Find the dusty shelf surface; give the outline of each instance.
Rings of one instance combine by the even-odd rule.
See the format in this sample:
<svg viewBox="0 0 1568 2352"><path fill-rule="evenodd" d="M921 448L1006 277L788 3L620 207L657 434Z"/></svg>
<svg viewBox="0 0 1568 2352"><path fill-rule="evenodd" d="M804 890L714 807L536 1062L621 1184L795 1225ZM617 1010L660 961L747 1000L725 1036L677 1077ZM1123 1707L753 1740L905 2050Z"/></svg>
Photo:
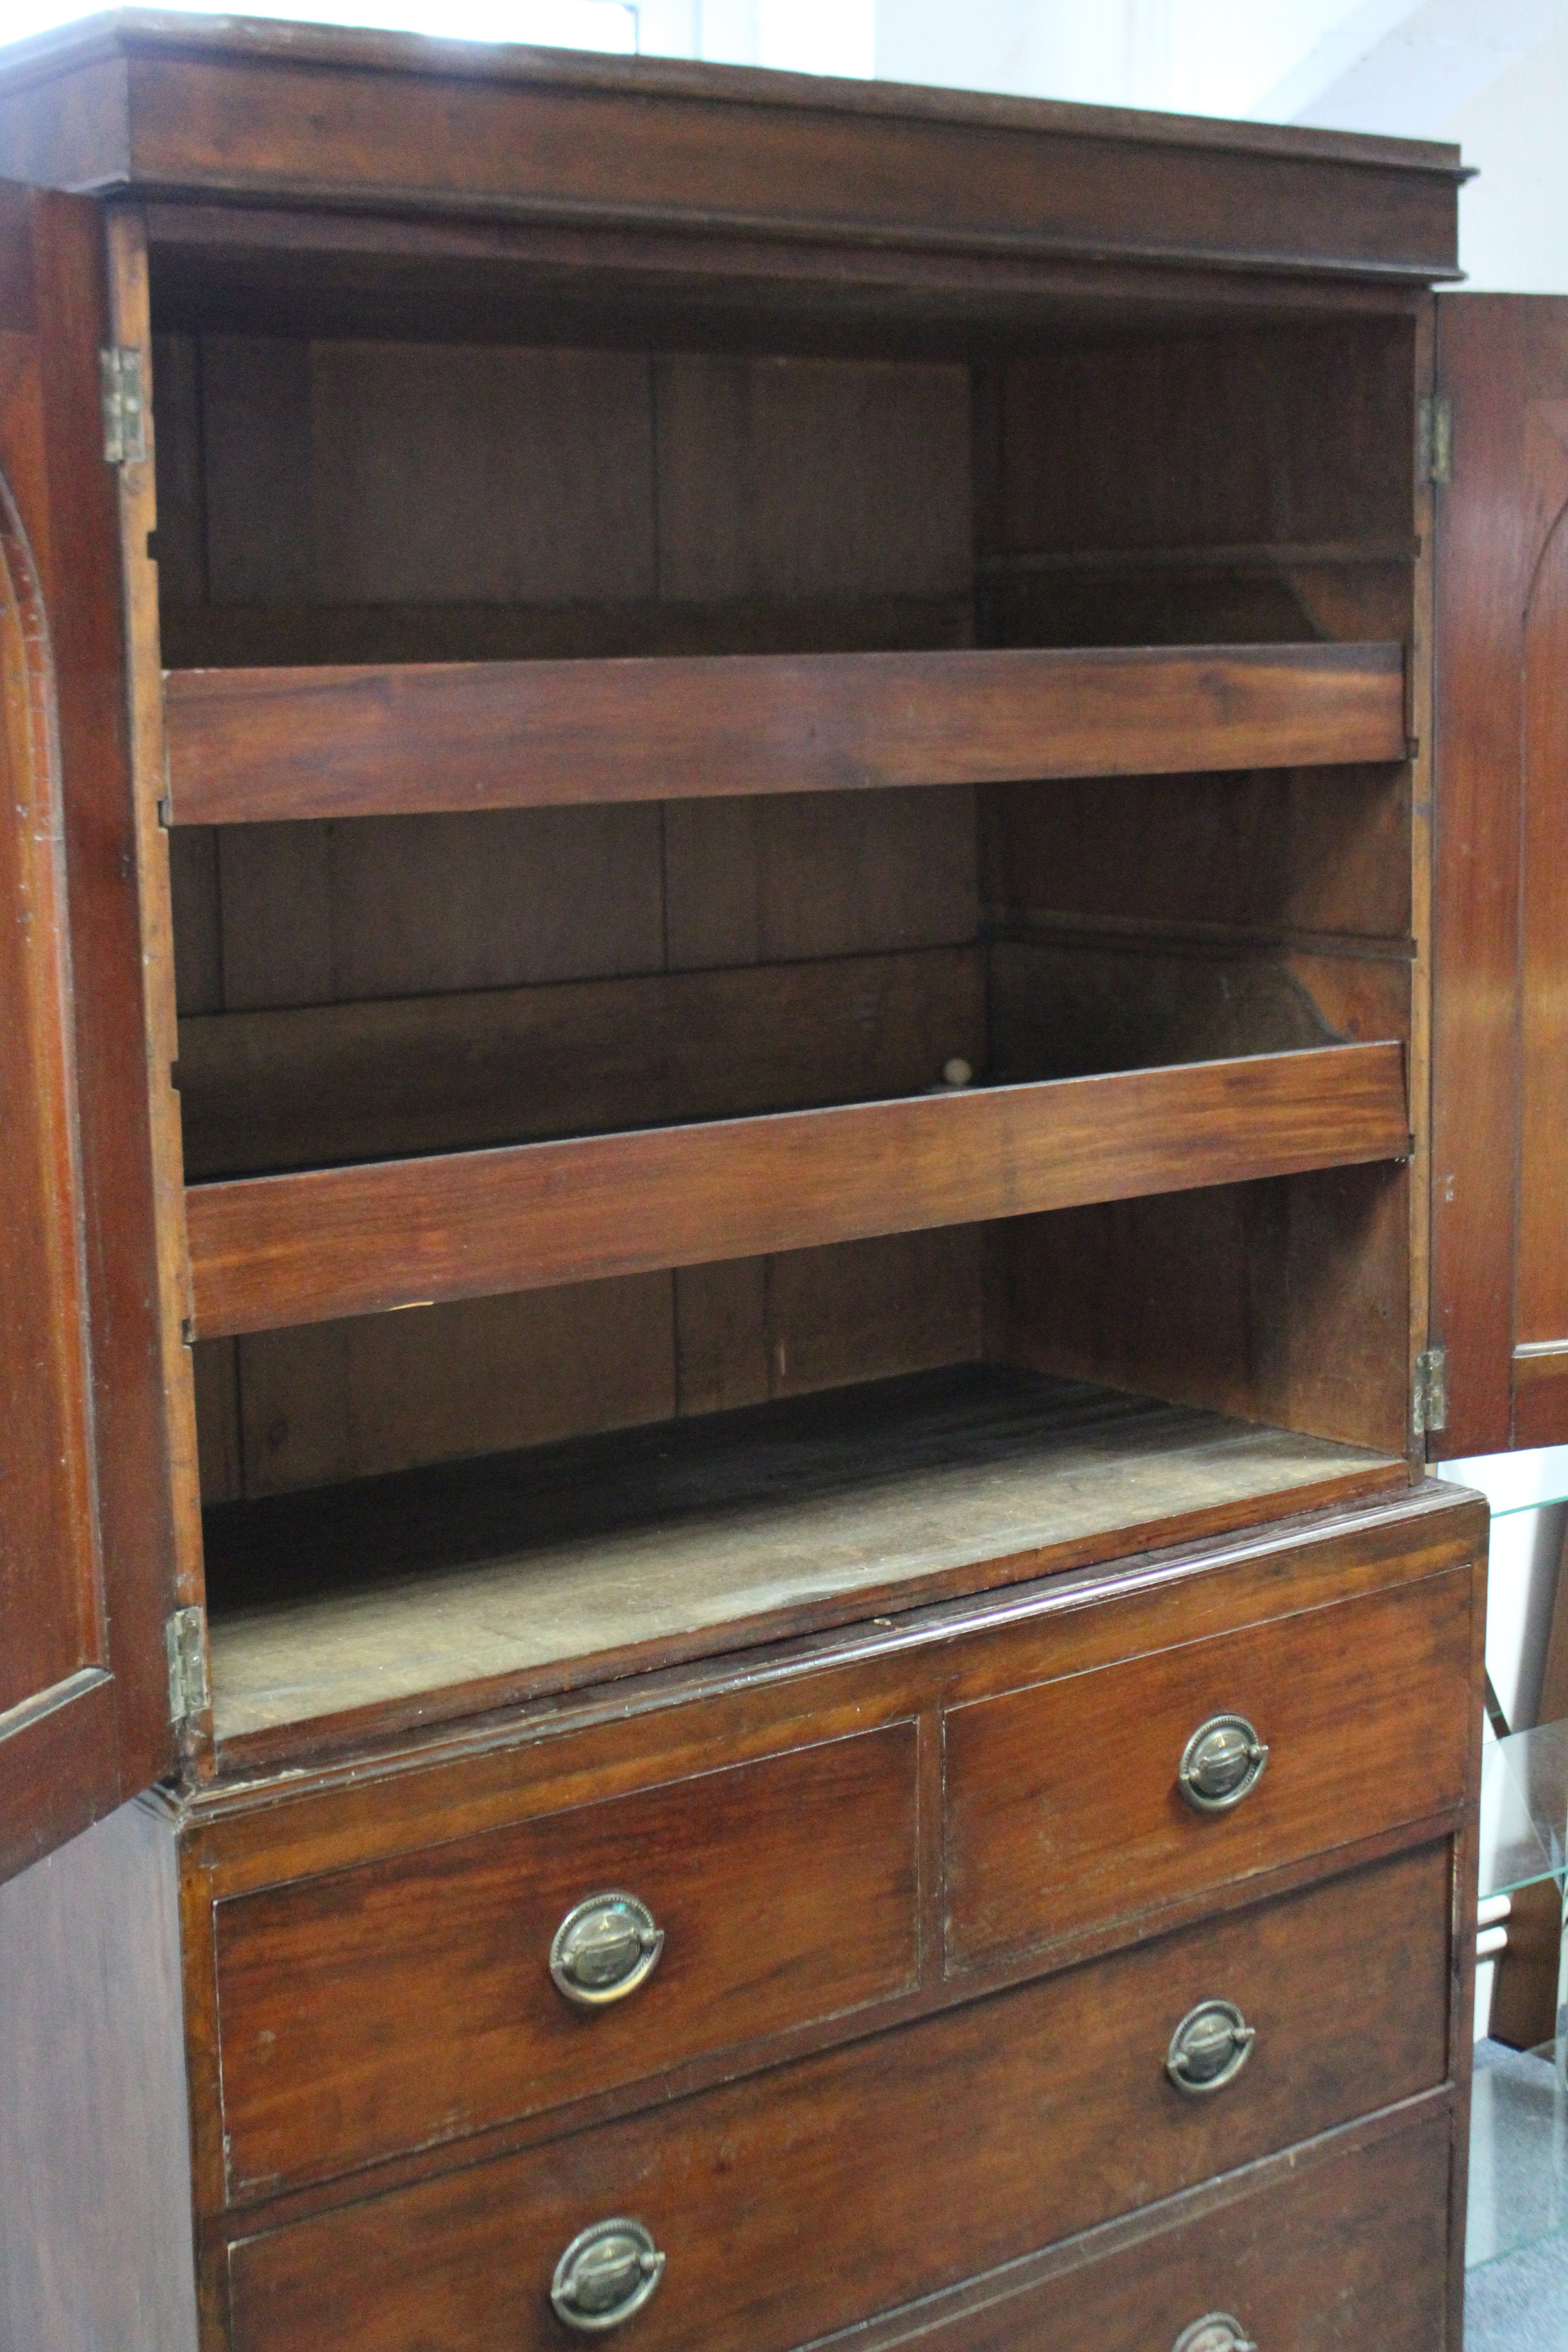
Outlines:
<svg viewBox="0 0 1568 2352"><path fill-rule="evenodd" d="M206 1533L216 1738L224 1746L330 1717L419 1722L965 1592L1403 1486L1405 1463L1367 1450L1050 1376L972 1364L795 1400L209 1510Z"/></svg>

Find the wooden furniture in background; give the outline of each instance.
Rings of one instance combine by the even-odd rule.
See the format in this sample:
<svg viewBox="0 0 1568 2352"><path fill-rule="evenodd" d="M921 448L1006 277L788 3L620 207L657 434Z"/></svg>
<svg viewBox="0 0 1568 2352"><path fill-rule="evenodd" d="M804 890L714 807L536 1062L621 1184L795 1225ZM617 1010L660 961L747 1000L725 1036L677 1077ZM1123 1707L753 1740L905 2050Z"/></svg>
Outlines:
<svg viewBox="0 0 1568 2352"><path fill-rule="evenodd" d="M19 1208L1 1463L59 1465L4 1558L0 1852L0 1938L5 2028L0 2326L33 2352L512 2352L611 2317L629 2346L1085 2342L1458 2342L1485 1514L1427 1483L1434 285L1453 273L1458 157L1447 148L758 74L131 13L15 48L0 71L5 753L27 821L7 841L7 950L30 1013L2 1076ZM131 1888L140 1958L92 2012L159 2090L118 2165L66 2161L82 1974L57 1965L64 1917L93 1957Z"/></svg>

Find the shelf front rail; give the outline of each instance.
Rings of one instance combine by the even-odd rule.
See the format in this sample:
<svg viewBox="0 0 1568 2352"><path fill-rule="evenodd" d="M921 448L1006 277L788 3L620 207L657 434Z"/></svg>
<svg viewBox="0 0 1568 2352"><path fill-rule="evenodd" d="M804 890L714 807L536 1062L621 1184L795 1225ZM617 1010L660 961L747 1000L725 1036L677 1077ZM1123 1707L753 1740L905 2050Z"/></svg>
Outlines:
<svg viewBox="0 0 1568 2352"><path fill-rule="evenodd" d="M247 823L734 795L1401 761L1407 755L1403 647L1395 643L562 660L340 667L170 671L165 681L169 771L165 819L173 824Z"/></svg>
<svg viewBox="0 0 1568 2352"><path fill-rule="evenodd" d="M1405 1156L1410 1140L1402 1045L1382 1041L550 1141L194 1185L186 1197L196 1337L240 1333L470 1296L508 1292Z"/></svg>

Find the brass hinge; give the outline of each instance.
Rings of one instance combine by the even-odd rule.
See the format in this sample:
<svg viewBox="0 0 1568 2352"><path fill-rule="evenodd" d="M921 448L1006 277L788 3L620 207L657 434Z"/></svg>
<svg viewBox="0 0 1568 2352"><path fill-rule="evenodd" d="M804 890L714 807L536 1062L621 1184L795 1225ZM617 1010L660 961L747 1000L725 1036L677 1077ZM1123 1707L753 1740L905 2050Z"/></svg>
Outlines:
<svg viewBox="0 0 1568 2352"><path fill-rule="evenodd" d="M1437 485L1447 485L1452 479L1453 445L1453 406L1449 395L1436 394L1421 399L1419 412L1419 478Z"/></svg>
<svg viewBox="0 0 1568 2352"><path fill-rule="evenodd" d="M169 1680L170 1719L176 1725L184 1725L205 1712L209 1704L205 1612L200 1606L192 1606L176 1611L167 1622L165 1630Z"/></svg>
<svg viewBox="0 0 1568 2352"><path fill-rule="evenodd" d="M1413 1418L1415 1432L1419 1434L1442 1431L1447 1426L1447 1350L1439 1347L1423 1351L1416 1356Z"/></svg>
<svg viewBox="0 0 1568 2352"><path fill-rule="evenodd" d="M112 465L144 463L147 456L145 404L142 352L118 346L100 352L105 459Z"/></svg>

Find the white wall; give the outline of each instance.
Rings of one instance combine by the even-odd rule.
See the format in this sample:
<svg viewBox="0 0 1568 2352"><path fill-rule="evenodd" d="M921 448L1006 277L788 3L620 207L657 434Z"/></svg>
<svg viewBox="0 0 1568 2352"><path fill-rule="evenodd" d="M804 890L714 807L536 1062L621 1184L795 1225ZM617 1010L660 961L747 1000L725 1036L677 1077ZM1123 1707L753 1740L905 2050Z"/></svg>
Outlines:
<svg viewBox="0 0 1568 2352"><path fill-rule="evenodd" d="M961 9L936 0L877 0L876 72L885 78L1184 112L1244 115L1348 12L1344 0L1113 0L1085 6L1080 0L973 0Z"/></svg>
<svg viewBox="0 0 1568 2352"><path fill-rule="evenodd" d="M1461 259L1474 289L1535 293L1568 293L1568 171L1564 163L1564 135L1568 121L1568 27L1567 22L1444 121L1439 135L1458 141L1479 173L1461 196Z"/></svg>

